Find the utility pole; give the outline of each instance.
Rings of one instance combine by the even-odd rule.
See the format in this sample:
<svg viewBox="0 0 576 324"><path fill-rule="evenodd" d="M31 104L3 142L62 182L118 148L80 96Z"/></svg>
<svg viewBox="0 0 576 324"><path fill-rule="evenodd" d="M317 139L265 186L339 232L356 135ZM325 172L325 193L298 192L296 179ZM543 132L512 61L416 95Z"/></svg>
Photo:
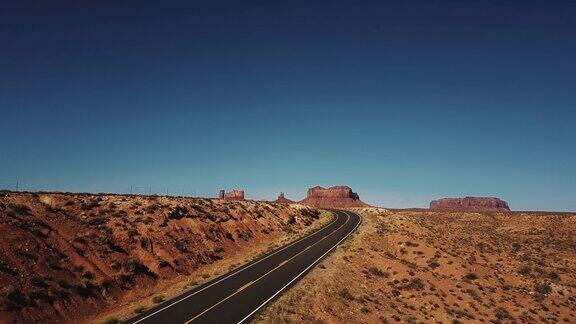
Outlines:
<svg viewBox="0 0 576 324"><path fill-rule="evenodd" d="M19 191L19 182L17 179L16 184L16 191Z"/></svg>

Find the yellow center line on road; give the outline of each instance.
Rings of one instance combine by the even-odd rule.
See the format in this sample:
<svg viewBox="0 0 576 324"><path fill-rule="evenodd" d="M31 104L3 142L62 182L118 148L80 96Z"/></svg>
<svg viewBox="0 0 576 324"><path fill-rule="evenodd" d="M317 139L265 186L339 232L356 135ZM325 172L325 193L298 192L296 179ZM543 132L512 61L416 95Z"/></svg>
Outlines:
<svg viewBox="0 0 576 324"><path fill-rule="evenodd" d="M249 282L243 286L239 288L236 292L239 292L250 286L250 285L254 283L254 281L251 281Z"/></svg>
<svg viewBox="0 0 576 324"><path fill-rule="evenodd" d="M304 249L290 258L283 261L278 265L272 269L262 275L256 279L248 283L241 287L233 293L229 295L213 305L203 311L184 323L184 324L188 324L195 320L206 313L224 302L237 294L248 287L257 282L271 273L283 266L287 263L306 251L313 246L319 243L324 239L330 236L336 232L345 225L347 224L351 217L346 213L347 219L343 224L329 234L328 234L321 239L314 243L308 246Z"/></svg>
<svg viewBox="0 0 576 324"><path fill-rule="evenodd" d="M237 275L253 267L267 259L279 253L304 240L308 239L325 231L337 221L338 217L334 217L331 222L323 226L319 229L292 242L271 253L266 255L263 257L252 262L250 262L236 269L229 273L217 278L213 281L211 281L188 294L186 294L175 299L168 304L149 314L133 322L135 324L142 322L147 319L194 296L227 279Z"/></svg>

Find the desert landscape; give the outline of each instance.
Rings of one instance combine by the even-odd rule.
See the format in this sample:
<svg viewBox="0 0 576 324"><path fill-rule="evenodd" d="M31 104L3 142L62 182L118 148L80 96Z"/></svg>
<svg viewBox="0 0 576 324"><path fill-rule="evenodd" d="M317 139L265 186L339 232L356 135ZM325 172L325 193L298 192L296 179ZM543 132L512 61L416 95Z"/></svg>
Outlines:
<svg viewBox="0 0 576 324"><path fill-rule="evenodd" d="M0 280L0 323L12 323L113 322L129 317L198 285L293 240L327 223L331 218L330 214L307 206L238 200L235 195L231 200L176 197L57 193L21 193L4 191L0 197Z"/></svg>
<svg viewBox="0 0 576 324"><path fill-rule="evenodd" d="M576 0L476 1L472 0L350 1L159 1L125 0L121 1L1 1L0 32L0 324L150 324L343 323L576 323Z"/></svg>
<svg viewBox="0 0 576 324"><path fill-rule="evenodd" d="M316 267L309 275L288 292L271 304L254 320L258 323L393 323L502 323L572 323L576 321L576 213L435 211L409 211L368 208L353 208L363 216L363 222L356 234ZM457 199L451 207L461 204ZM498 205L503 203L490 199Z"/></svg>
<svg viewBox="0 0 576 324"><path fill-rule="evenodd" d="M575 322L576 315L576 213L511 212L507 202L493 197L444 198L430 202L430 210L393 210L368 206L347 185L327 188L311 187L306 197L298 204L281 194L275 202L246 201L242 190L220 191L218 199L128 195L3 192L0 198L0 232L5 239L0 243L0 279L4 283L0 295L0 320L7 323L30 322L119 322L243 264L320 228L333 218L330 213L314 206L350 210L362 216L363 222L355 233L316 267L311 273L257 314L254 321L261 323L324 322L333 323L452 322Z"/></svg>
<svg viewBox="0 0 576 324"><path fill-rule="evenodd" d="M351 1L159 1L3 1L0 16L0 324L163 324L330 323L576 323L576 0L475 1L471 0Z"/></svg>
<svg viewBox="0 0 576 324"><path fill-rule="evenodd" d="M242 190L220 191L218 199L130 195L3 192L0 201L0 276L3 286L0 292L0 320L7 323L46 322L118 323L261 256L321 228L333 218L331 213L317 207L347 210L363 216L360 227L290 290L285 291L253 317L256 323L412 323L519 322L570 323L576 320L576 213L512 212L507 202L495 197L444 198L432 201L429 209L390 209L368 206L347 185L327 188L311 187L306 197L297 204L281 193L275 202L247 201Z"/></svg>

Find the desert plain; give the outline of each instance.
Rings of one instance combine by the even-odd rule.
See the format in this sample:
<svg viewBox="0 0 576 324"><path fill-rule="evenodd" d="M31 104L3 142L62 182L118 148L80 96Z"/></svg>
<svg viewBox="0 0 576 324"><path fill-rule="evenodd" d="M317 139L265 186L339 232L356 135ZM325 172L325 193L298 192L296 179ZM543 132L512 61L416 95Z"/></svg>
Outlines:
<svg viewBox="0 0 576 324"><path fill-rule="evenodd" d="M244 200L244 191L233 191L234 195L221 194L219 199L105 194L3 192L0 201L0 311L0 323L63 323L118 323L281 247L328 224L333 217L329 207L352 211L362 216L362 222L354 234L340 244L296 284L275 298L252 319L257 323L533 323L576 323L576 213L512 212L505 201L494 198L451 198L432 202L430 209L395 210L368 206L347 186L327 188L310 187L307 197L297 203L281 194L276 202Z"/></svg>
<svg viewBox="0 0 576 324"><path fill-rule="evenodd" d="M356 234L326 259L293 288L261 312L255 322L262 323L517 323L576 323L576 214L564 213L520 212L483 213L479 212L440 212L389 210L373 208L352 208L363 216L363 222Z"/></svg>

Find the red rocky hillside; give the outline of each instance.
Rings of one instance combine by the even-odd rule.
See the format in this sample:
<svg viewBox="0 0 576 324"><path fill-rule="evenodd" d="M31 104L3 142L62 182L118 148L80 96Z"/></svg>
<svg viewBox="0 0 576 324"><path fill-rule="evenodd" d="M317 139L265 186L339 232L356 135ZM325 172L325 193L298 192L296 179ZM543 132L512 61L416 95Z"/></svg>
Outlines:
<svg viewBox="0 0 576 324"><path fill-rule="evenodd" d="M179 279L200 273L216 262L249 251L290 233L301 232L318 219L320 213L312 208L251 201L231 201L216 199L113 195L8 193L0 193L0 309L0 323L78 323L89 322L92 316L123 304L139 300L157 292L159 288L177 283Z"/></svg>

